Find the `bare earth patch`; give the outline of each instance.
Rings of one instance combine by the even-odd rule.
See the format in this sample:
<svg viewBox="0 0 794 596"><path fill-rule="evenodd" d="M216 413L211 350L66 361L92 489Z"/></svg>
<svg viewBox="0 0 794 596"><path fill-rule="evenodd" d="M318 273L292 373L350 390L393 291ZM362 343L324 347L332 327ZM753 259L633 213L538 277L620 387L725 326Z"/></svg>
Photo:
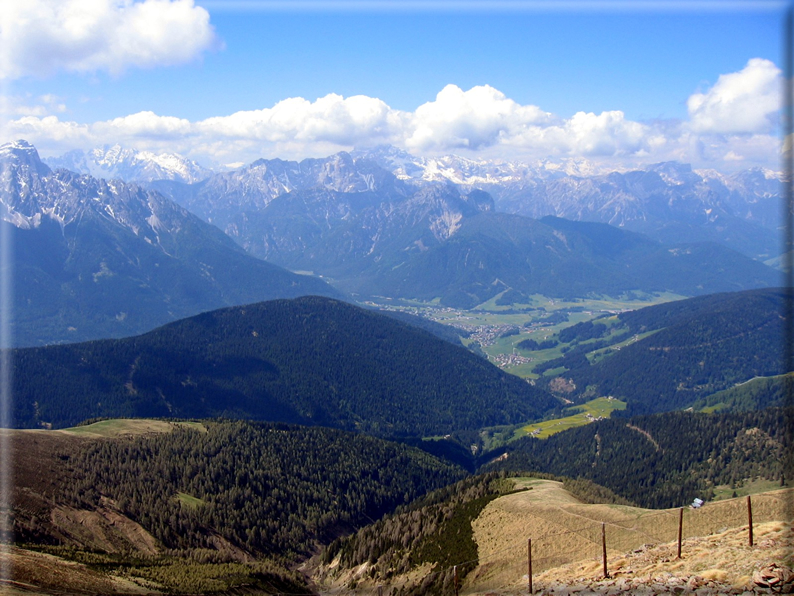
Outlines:
<svg viewBox="0 0 794 596"><path fill-rule="evenodd" d="M126 579L94 571L79 563L69 561L47 554L12 547L8 553L0 553L1 557L10 562L12 571L12 581L0 583L0 594L59 594L151 594L156 592L149 587L144 587Z"/></svg>

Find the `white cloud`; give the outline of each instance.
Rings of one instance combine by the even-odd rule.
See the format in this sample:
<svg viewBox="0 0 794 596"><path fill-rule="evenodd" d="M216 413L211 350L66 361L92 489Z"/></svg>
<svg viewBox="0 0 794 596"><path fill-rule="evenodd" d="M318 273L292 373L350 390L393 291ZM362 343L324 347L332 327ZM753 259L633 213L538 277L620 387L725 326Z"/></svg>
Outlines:
<svg viewBox="0 0 794 596"><path fill-rule="evenodd" d="M504 140L505 144L517 148L531 149L539 157L545 155L554 156L617 157L639 154L660 143L660 134L653 135L649 126L627 120L622 111L607 111L600 114L578 112L573 117L544 126L529 126L518 135Z"/></svg>
<svg viewBox="0 0 794 596"><path fill-rule="evenodd" d="M410 120L410 129L406 131L405 144L408 148L422 150L476 149L493 145L521 134L527 127L550 121L551 115L532 105L523 106L508 98L501 92L487 85L474 87L465 92L455 85L447 85L437 96L435 101L426 103L418 107Z"/></svg>
<svg viewBox="0 0 794 596"><path fill-rule="evenodd" d="M92 127L92 131L95 135L108 138L150 137L161 138L178 138L191 134L192 126L189 120L166 116L159 116L150 111L145 111L108 121L95 123Z"/></svg>
<svg viewBox="0 0 794 596"><path fill-rule="evenodd" d="M54 112L61 113L66 111L66 105L62 103L61 98L51 94L47 94L34 98L29 95L25 96L0 95L0 117L4 117L37 116L42 117L50 114Z"/></svg>
<svg viewBox="0 0 794 596"><path fill-rule="evenodd" d="M293 141L309 143L326 142L342 145L349 145L371 141L387 141L400 126L401 114L393 110L382 100L365 96L356 96L345 98L336 94L330 94L313 102L300 98L290 98L279 102L273 108L238 112L229 116L211 118L197 123L195 129L206 135L271 142L275 143Z"/></svg>
<svg viewBox="0 0 794 596"><path fill-rule="evenodd" d="M720 75L717 82L705 93L696 93L689 97L687 104L692 128L695 132L724 134L737 133L758 133L769 132L774 129L779 111L782 97L782 79L781 70L769 60L758 58L749 60L745 68L738 72Z"/></svg>
<svg viewBox="0 0 794 596"><path fill-rule="evenodd" d="M756 164L776 168L780 153L780 139L765 132L747 133L748 125L737 127L743 132L714 132L714 117L706 128L706 115L719 113L717 98L744 97L735 78L722 78L699 102L692 121L664 120L641 122L631 121L622 111L580 112L563 119L532 105L521 105L490 86L479 86L465 91L454 85L448 85L431 101L411 112L395 110L379 98L330 94L312 101L298 97L286 99L267 109L243 111L196 121L145 111L109 120L83 124L59 119L63 107L58 97L14 98L2 135L8 140L24 138L35 144L47 156L77 147L88 149L99 145L119 143L139 150L177 152L205 163L249 162L260 157L280 157L290 159L324 156L343 150L389 142L421 156L455 152L468 157L534 160L579 158L626 167L674 159L701 167L728 169ZM760 75L741 78L758 67L766 73L779 71L763 61L751 60L739 80L764 81ZM751 85L747 88L763 89L765 84ZM723 105L737 105L723 98Z"/></svg>
<svg viewBox="0 0 794 596"><path fill-rule="evenodd" d="M196 58L204 51L219 43L209 22L209 15L205 9L195 6L193 0L146 0L139 2L127 0L4 0L0 5L0 79L13 79L29 76L47 76L59 70L79 72L107 71L117 75L129 67L150 67L185 63Z"/></svg>

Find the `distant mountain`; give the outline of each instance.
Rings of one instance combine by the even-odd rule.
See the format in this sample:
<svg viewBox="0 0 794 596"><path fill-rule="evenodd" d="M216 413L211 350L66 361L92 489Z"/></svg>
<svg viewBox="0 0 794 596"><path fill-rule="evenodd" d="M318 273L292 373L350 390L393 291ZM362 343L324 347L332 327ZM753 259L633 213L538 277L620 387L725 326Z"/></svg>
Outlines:
<svg viewBox="0 0 794 596"><path fill-rule="evenodd" d="M706 397L758 376L774 376L786 372L783 356L786 290L775 288L704 296L652 306L618 315L617 322L604 320L581 323L561 331L558 337L568 343L570 348L561 359L544 364L546 368L566 367L560 376L568 380L569 397L577 396L610 395L628 402L627 414L652 413L708 404ZM637 340L610 350L609 346L623 343L636 336ZM769 402L764 399L757 402L762 407Z"/></svg>
<svg viewBox="0 0 794 596"><path fill-rule="evenodd" d="M399 266L381 268L367 289L384 295L429 299L440 297L442 304L460 307L472 307L508 290L513 290L514 301L528 300L529 295L537 293L557 297L571 298L594 294L616 295L630 290L667 291L688 295L771 286L779 283L779 274L763 264L716 244L710 243L663 246L644 236L602 224L546 218L540 221L516 215L483 213L463 220L455 234L444 241L415 254L406 254Z"/></svg>
<svg viewBox="0 0 794 596"><path fill-rule="evenodd" d="M519 214L538 219L547 216L606 223L646 234L663 243L717 242L754 258L771 259L780 254L781 173L757 167L727 175L713 170L693 170L689 164L666 162L640 168L615 170L583 159L527 162L469 159L454 155L420 158L388 145L299 162L276 159L260 160L235 171L215 174L193 162L174 154L139 152L114 145L85 152L78 150L45 161L54 168L61 167L97 177L152 183L153 187L236 238L238 242L259 254L257 230L246 225L250 214L257 213L276 197L289 192L323 189L337 193L370 193L407 196L426 184L453 183L464 196L477 189L493 195L496 211ZM188 189L182 185L206 182Z"/></svg>
<svg viewBox="0 0 794 596"><path fill-rule="evenodd" d="M173 198L195 213L230 233L228 226L238 214L259 211L279 196L295 191L322 190L344 194L377 193L380 197L405 196L411 193L411 187L398 180L386 170L367 160L354 160L348 153L342 152L324 159L306 159L300 162L275 159L269 160L261 159L232 172L215 174L203 182L192 186L187 192Z"/></svg>
<svg viewBox="0 0 794 596"><path fill-rule="evenodd" d="M0 196L0 225L9 226L14 258L14 342L20 346L130 335L151 329L166 322L222 306L311 294L334 296L341 295L319 279L297 275L246 254L224 234L157 193L116 180L106 181L60 169L54 172L40 160L34 147L23 141L0 146L0 161L4 165L5 183Z"/></svg>
<svg viewBox="0 0 794 596"><path fill-rule="evenodd" d="M344 270L340 262L377 260L382 258L380 246L394 240L394 236L409 236L412 243L424 232L441 237L450 233L462 216L461 209L471 212L492 207L489 197L485 205L461 205L461 195L453 185L446 183L420 190L402 182L389 172L366 160L355 160L345 152L325 159L307 159L300 162L287 162L280 160L259 160L237 171L216 175L201 183L188 186L174 183L161 182L151 185L209 222L219 227L251 253L275 263L297 269L315 269L329 276Z"/></svg>
<svg viewBox="0 0 794 596"><path fill-rule="evenodd" d="M95 148L87 152L79 149L70 151L59 157L46 158L42 160L53 169L63 168L78 173L106 179L118 179L127 182L145 182L157 180L171 180L190 184L208 178L213 172L196 163L177 154L167 153L156 154L146 151L137 151L117 145Z"/></svg>
<svg viewBox="0 0 794 596"><path fill-rule="evenodd" d="M15 423L21 427L68 426L86 418L112 416L226 417L323 425L387 436L422 437L503 424L514 424L537 418L560 402L520 378L506 373L471 352L390 317L327 298L307 297L289 301L280 300L214 311L173 323L146 334L131 338L14 351Z"/></svg>
<svg viewBox="0 0 794 596"><path fill-rule="evenodd" d="M755 258L772 258L780 254L781 173L755 167L729 176L710 170L692 170L691 166L675 162L660 163L636 170L610 171L585 161L570 160L560 163L543 161L533 164L468 159L455 156L418 158L393 147L382 146L370 150L353 152L354 156L374 162L396 175L399 179L416 184L443 181L450 181L461 187L462 193L475 189L484 190L493 196L496 210L538 218L549 215L574 220L601 222L644 233L664 243L714 241Z"/></svg>

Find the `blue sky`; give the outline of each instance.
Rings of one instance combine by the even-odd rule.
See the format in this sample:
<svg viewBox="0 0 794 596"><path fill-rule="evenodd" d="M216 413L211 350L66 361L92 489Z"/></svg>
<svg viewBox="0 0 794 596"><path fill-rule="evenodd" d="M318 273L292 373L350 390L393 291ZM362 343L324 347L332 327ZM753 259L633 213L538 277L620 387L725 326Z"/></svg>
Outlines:
<svg viewBox="0 0 794 596"><path fill-rule="evenodd" d="M543 4L519 3L501 11L451 3L439 10L385 9L376 2L355 5L316 3L320 10L286 10L279 4L169 0L182 11L160 29L173 40L146 41L163 49L142 57L133 40L127 55L101 55L102 34L90 38L100 53L94 58L53 28L53 42L39 50L24 46L25 40L1 41L20 55L18 72L5 76L6 136L25 132L44 154L58 154L71 147L118 141L142 149L179 151L203 161L236 162L266 156L300 157L384 141L400 145L415 153L455 152L469 155L541 157L594 159L628 163L687 157L706 166L775 165L775 116L765 113L742 128L715 123L712 111L682 133L680 127L697 119L687 101L696 93L710 94L723 74L744 73L744 80L732 84L753 93L756 82L768 99L773 68L782 66L782 3L703 3L697 12L678 5L624 3L619 11L606 4L580 4L556 11ZM303 98L307 103L280 111L278 117L299 120L270 133L273 115L266 111L288 98ZM360 121L343 99L363 95L377 114ZM249 113L231 133L220 120L239 112ZM127 29L122 2L102 0L119 15L114 22ZM335 118L349 118L345 125L316 123L307 131L305 120ZM461 91L442 104L436 96L449 84ZM435 125L433 118L443 118L466 102L456 121ZM319 111L312 103L330 94L341 96ZM492 89L473 102L465 94L474 88ZM417 108L434 101L438 107L419 118ZM36 0L43 20L50 0ZM477 118L498 104L489 120L481 122ZM577 113L592 114L591 119L572 120ZM677 139L660 147L660 136ZM209 23L197 24L204 9ZM764 71L767 78L758 83L756 74ZM45 29L31 26L31 37ZM153 35L146 24L141 35ZM748 96L747 105L761 105ZM213 126L198 125L214 118ZM246 128L259 131L247 137ZM748 61L757 60L751 73Z"/></svg>

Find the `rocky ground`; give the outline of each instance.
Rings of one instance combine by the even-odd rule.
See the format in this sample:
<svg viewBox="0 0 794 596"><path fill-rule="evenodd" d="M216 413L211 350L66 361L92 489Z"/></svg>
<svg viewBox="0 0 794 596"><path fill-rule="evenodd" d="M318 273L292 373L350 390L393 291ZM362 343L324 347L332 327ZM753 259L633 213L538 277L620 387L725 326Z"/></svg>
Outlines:
<svg viewBox="0 0 794 596"><path fill-rule="evenodd" d="M642 547L609 562L610 577L604 580L602 562L591 560L549 570L534 578L534 589L537 594L586 596L590 595L609 596L626 593L643 595L692 594L699 596L768 594L773 593L794 593L794 574L791 570L794 563L794 535L791 524L773 522L758 525L755 529L755 544L750 548L746 528L737 528L709 536L684 540L681 559L677 559L676 543ZM491 594L503 594L520 592L497 591Z"/></svg>

